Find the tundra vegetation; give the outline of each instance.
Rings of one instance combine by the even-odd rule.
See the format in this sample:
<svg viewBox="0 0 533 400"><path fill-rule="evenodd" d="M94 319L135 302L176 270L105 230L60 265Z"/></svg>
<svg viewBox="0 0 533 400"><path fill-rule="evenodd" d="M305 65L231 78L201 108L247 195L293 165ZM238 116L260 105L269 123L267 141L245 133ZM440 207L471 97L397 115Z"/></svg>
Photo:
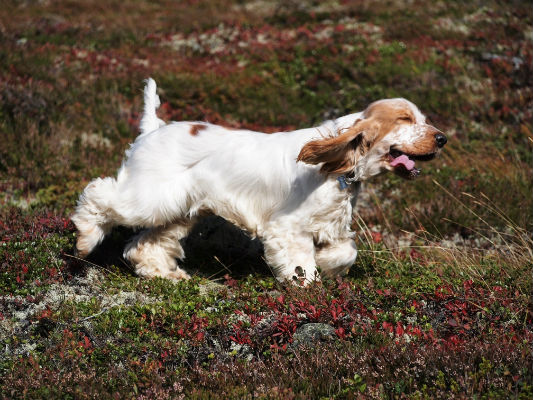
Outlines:
<svg viewBox="0 0 533 400"><path fill-rule="evenodd" d="M375 398L532 398L532 209L533 25L530 2L394 1L169 1L24 1L6 0L0 10L0 398L196 398L328 399ZM403 96L417 104L433 123L447 133L450 141L438 159L426 164L419 179L409 182L389 174L366 184L354 222L360 254L348 276L303 287L280 287L262 261L255 242L247 242L220 221L199 229L187 243L191 254L184 265L194 278L183 282L138 279L119 255L131 231L117 228L87 262L73 257L75 230L69 218L81 189L94 177L114 174L127 147L137 134L142 98L142 79L155 77L163 103L158 114L166 120L201 120L270 132L303 127L362 109L374 99Z"/></svg>

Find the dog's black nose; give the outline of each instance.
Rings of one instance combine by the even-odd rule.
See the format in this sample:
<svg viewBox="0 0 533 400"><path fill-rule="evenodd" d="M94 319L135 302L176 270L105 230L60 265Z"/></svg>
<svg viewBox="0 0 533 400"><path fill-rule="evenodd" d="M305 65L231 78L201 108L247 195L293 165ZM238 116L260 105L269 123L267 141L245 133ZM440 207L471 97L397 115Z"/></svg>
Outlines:
<svg viewBox="0 0 533 400"><path fill-rule="evenodd" d="M441 148L447 143L447 139L445 135L438 133L440 134L436 134L435 137L437 144L438 147Z"/></svg>

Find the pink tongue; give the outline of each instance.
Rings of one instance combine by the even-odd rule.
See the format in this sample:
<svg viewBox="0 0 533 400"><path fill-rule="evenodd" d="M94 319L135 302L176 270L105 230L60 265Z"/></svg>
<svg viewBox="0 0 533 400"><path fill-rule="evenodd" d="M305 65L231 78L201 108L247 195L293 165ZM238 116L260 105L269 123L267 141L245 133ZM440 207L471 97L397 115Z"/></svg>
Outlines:
<svg viewBox="0 0 533 400"><path fill-rule="evenodd" d="M394 167L401 165L402 165L409 171L413 169L415 164L414 160L409 159L405 154L402 155L397 157L392 161L390 163L391 166Z"/></svg>

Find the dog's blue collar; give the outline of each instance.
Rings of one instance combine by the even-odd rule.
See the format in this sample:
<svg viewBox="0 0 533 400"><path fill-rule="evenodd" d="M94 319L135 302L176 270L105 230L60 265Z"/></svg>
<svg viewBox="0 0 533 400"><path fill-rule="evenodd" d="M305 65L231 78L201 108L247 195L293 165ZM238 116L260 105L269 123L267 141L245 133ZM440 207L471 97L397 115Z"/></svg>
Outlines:
<svg viewBox="0 0 533 400"><path fill-rule="evenodd" d="M344 190L349 187L349 185L356 181L355 180L354 178L347 178L343 175L339 176L337 179L338 183L339 181L339 186L341 190Z"/></svg>

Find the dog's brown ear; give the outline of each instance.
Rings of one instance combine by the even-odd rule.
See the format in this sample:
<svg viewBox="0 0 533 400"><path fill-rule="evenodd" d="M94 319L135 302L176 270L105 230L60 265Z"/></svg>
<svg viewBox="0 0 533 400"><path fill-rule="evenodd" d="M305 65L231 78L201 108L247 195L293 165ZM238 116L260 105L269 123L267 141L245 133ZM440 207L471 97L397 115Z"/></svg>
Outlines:
<svg viewBox="0 0 533 400"><path fill-rule="evenodd" d="M362 141L364 132L368 127L368 120L358 120L354 125L341 134L335 137L316 140L309 142L303 146L298 156L297 160L310 164L317 164L324 163L320 171L327 174L334 173L344 174L354 169L355 152Z"/></svg>

